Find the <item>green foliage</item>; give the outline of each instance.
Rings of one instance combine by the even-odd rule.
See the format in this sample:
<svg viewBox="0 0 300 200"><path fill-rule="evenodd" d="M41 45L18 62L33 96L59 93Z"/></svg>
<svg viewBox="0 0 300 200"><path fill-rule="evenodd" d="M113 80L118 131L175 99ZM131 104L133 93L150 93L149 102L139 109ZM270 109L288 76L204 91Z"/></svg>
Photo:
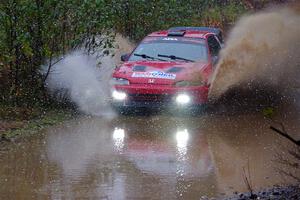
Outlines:
<svg viewBox="0 0 300 200"><path fill-rule="evenodd" d="M263 112L262 110L264 116L267 118L272 119L274 117L275 113L275 112L274 108L269 107L264 109L263 108Z"/></svg>
<svg viewBox="0 0 300 200"><path fill-rule="evenodd" d="M33 104L39 100L45 100L46 97L43 85L44 80L38 72L39 67L47 61L52 58L66 53L70 50L84 45L88 52L92 52L97 47L106 45L112 41L102 37L104 39L96 44L95 37L98 37L107 30L111 29L112 25L112 20L108 20L110 13L106 14L107 6L104 2L99 0L94 2L90 1L58 0L8 0L0 3L0 23L2 28L0 31L0 72L7 71L7 80L0 75L0 82L4 82L5 87L1 93L1 99L17 105L24 104Z"/></svg>
<svg viewBox="0 0 300 200"><path fill-rule="evenodd" d="M245 12L246 7L241 1L233 0L229 1L211 0L117 0L95 0L91 1L85 0L8 0L0 2L0 24L2 28L0 30L0 78L1 100L14 105L32 105L37 102L49 100L43 85L45 78L38 73L40 66L53 58L65 54L69 51L83 46L90 53L102 52L99 49L111 47L114 34L117 32L129 37L133 40L138 41L150 32L162 29L166 29L172 26L218 26L223 28L233 23L241 14Z"/></svg>
<svg viewBox="0 0 300 200"><path fill-rule="evenodd" d="M162 29L166 29L172 26L217 26L223 28L229 24L233 23L241 14L245 12L246 6L238 1L229 1L195 0L180 1L172 0L157 1L155 0L114 0L110 2L114 7L114 11L113 15L115 19L115 23L114 25L116 30L126 35L135 40L140 40L148 33Z"/></svg>

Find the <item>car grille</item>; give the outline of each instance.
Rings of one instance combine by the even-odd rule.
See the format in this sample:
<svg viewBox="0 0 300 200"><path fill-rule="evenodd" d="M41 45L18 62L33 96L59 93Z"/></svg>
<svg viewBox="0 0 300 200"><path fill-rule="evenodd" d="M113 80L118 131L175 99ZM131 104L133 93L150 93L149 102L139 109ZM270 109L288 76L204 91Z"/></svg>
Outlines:
<svg viewBox="0 0 300 200"><path fill-rule="evenodd" d="M131 94L129 95L129 99L130 101L143 102L167 102L171 101L171 97L170 95L156 94Z"/></svg>

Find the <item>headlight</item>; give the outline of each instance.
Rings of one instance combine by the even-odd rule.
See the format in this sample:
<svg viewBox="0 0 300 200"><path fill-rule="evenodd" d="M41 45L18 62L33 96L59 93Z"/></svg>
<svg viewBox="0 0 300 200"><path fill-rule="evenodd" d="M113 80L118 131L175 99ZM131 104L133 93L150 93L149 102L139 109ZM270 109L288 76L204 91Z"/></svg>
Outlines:
<svg viewBox="0 0 300 200"><path fill-rule="evenodd" d="M179 104L183 105L188 104L191 100L190 96L189 96L186 94L180 94L176 96L176 102Z"/></svg>
<svg viewBox="0 0 300 200"><path fill-rule="evenodd" d="M112 85L129 85L129 81L127 79L119 78L113 78L112 81Z"/></svg>
<svg viewBox="0 0 300 200"><path fill-rule="evenodd" d="M120 101L125 100L127 96L126 93L122 92L120 92L115 90L112 92L112 96L114 100L116 100Z"/></svg>

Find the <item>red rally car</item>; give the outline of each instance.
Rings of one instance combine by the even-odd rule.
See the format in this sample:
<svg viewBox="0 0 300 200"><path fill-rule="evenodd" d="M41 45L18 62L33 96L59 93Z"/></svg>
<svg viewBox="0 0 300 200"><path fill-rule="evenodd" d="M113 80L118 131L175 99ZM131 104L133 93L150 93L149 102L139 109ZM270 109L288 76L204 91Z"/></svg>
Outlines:
<svg viewBox="0 0 300 200"><path fill-rule="evenodd" d="M114 70L112 77L112 105L119 110L126 108L147 107L153 108L156 107L172 107L185 108L193 106L200 106L204 104L208 101L208 92L210 85L209 81L213 72L216 63L218 59L218 54L222 45L222 34L221 29L204 27L175 27L167 30L152 33L145 37L135 49L129 54L122 55L120 59L124 62Z"/></svg>

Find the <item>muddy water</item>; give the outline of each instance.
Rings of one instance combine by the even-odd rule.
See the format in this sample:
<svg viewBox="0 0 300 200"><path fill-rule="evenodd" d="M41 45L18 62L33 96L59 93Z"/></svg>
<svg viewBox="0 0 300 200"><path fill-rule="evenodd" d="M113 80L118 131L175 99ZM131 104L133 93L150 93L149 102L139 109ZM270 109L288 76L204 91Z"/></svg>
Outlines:
<svg viewBox="0 0 300 200"><path fill-rule="evenodd" d="M89 117L82 117L48 129L44 133L14 144L7 145L0 153L0 199L198 199L202 196L212 197L232 194L235 191L246 191L247 187L243 181L243 168L249 169L251 181L254 189L269 187L275 184L288 184L294 181L280 174L277 169L283 166L277 162L281 155L288 159L287 150L293 148L292 144L269 130L270 122L259 113L253 112L249 112L241 114L215 114L207 113L197 117L173 117L169 115L137 116L131 116L108 119ZM293 105L290 111L279 114L277 119L285 123L288 131L299 138L300 126L298 113L300 109Z"/></svg>

